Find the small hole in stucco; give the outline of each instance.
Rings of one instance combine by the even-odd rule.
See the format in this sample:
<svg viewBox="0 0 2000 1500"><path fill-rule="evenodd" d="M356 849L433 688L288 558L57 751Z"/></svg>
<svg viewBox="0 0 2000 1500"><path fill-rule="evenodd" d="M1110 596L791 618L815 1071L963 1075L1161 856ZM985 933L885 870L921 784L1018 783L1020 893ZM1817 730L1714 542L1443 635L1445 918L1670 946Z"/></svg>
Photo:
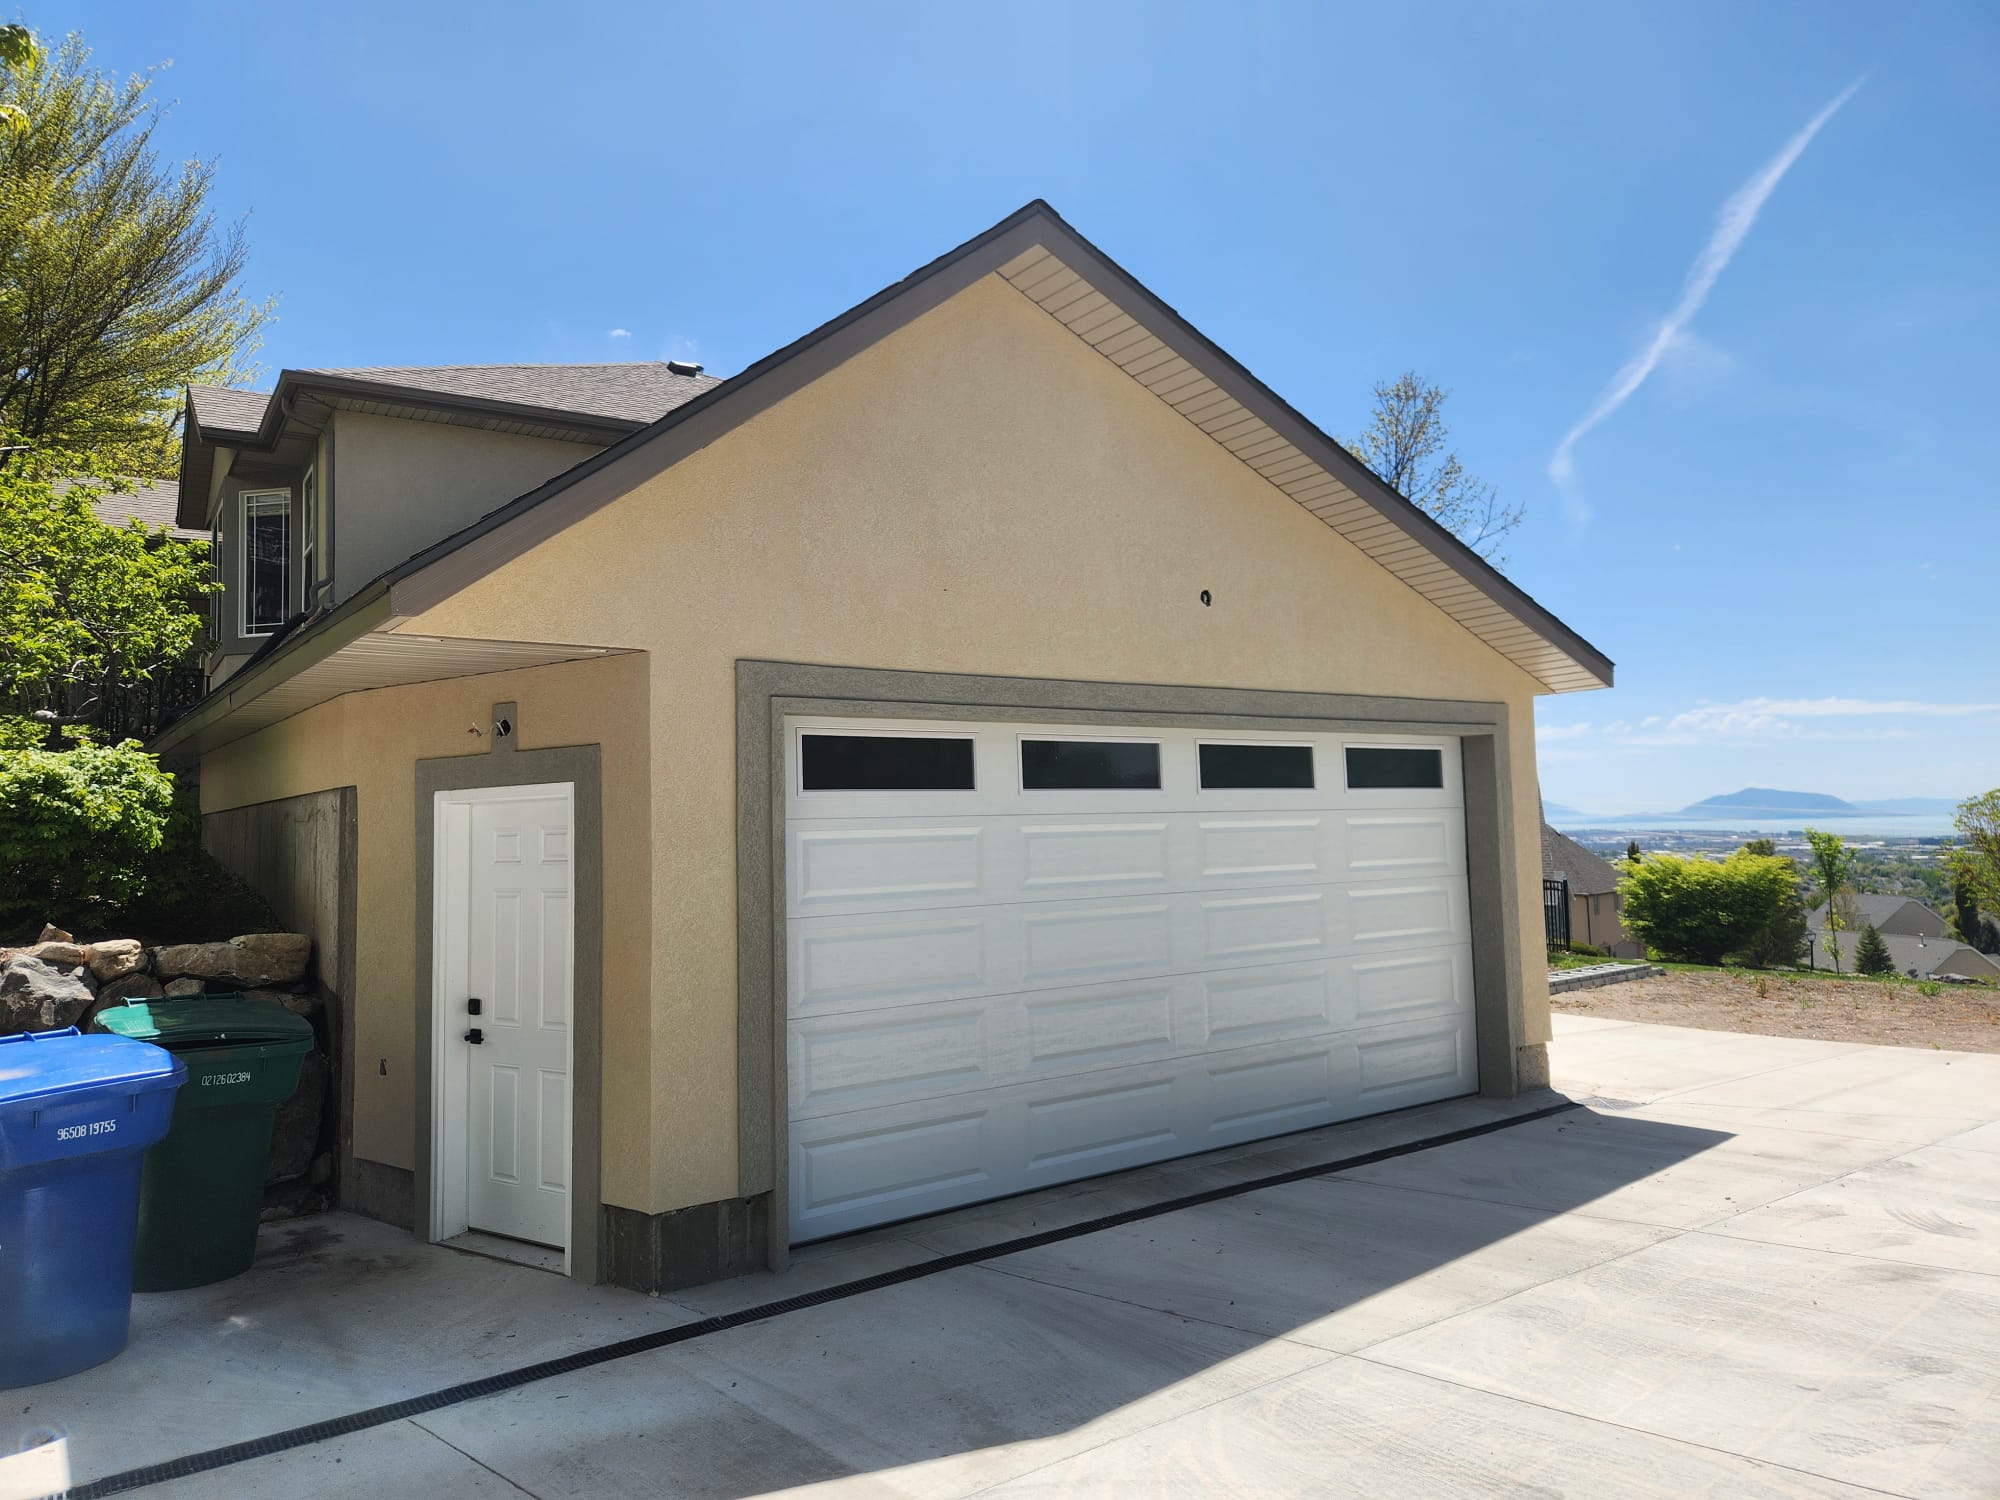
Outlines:
<svg viewBox="0 0 2000 1500"><path fill-rule="evenodd" d="M1199 596L1201 604L1205 607L1211 606L1212 602L1212 597L1209 590L1205 589L1201 591Z"/></svg>

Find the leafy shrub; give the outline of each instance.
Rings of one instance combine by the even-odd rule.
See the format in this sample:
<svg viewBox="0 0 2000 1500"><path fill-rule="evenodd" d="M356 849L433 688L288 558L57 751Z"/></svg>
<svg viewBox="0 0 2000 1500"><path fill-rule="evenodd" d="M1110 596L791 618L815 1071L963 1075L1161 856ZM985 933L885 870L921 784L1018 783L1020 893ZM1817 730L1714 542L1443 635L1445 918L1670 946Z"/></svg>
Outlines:
<svg viewBox="0 0 2000 1500"><path fill-rule="evenodd" d="M19 919L73 913L80 904L116 907L139 897L156 875L174 801L174 780L133 740L114 746L86 746L66 751L0 749L0 916Z"/></svg>
<svg viewBox="0 0 2000 1500"><path fill-rule="evenodd" d="M1620 882L1625 926L1658 955L1674 961L1715 964L1726 954L1741 953L1769 931L1788 898L1796 896L1797 871L1789 859L1738 851L1721 862L1659 853L1626 867Z"/></svg>
<svg viewBox="0 0 2000 1500"><path fill-rule="evenodd" d="M1568 950L1573 954L1580 957L1601 958L1608 958L1609 954L1605 949L1585 943L1573 943Z"/></svg>
<svg viewBox="0 0 2000 1500"><path fill-rule="evenodd" d="M1943 986L1939 981L1922 981L1917 987L1920 993L1927 998L1937 998L1942 994Z"/></svg>

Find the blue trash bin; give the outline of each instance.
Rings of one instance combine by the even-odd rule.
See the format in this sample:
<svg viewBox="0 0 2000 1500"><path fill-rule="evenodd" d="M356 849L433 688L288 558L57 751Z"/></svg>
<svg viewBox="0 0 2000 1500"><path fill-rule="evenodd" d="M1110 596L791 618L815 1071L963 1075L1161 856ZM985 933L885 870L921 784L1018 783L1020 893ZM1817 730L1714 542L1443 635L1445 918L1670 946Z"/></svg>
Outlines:
<svg viewBox="0 0 2000 1500"><path fill-rule="evenodd" d="M151 1043L109 1035L83 1036L74 1029L0 1036L0 1389L39 1384L88 1368L118 1355L127 1341L142 1154L166 1133L186 1070L183 1061Z"/></svg>

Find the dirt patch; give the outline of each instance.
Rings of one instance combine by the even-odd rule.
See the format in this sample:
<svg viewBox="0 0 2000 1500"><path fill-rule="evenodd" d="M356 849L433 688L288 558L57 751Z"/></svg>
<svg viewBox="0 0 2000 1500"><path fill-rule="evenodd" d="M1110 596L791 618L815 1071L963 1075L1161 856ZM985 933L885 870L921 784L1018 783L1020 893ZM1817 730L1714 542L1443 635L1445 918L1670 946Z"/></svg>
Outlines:
<svg viewBox="0 0 2000 1500"><path fill-rule="evenodd" d="M2000 989L1946 985L1930 996L1913 983L1802 977L1779 973L1738 975L1721 971L1670 971L1656 977L1552 996L1553 1011L1619 1020L1768 1035L1979 1052L2000 1052Z"/></svg>

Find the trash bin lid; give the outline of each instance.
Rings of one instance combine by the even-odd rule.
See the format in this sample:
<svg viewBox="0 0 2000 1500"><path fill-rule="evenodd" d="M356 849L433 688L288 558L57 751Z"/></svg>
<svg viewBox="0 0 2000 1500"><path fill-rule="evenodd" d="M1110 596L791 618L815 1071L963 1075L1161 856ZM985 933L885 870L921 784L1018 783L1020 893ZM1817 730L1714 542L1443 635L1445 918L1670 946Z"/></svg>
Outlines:
<svg viewBox="0 0 2000 1500"><path fill-rule="evenodd" d="M39 1109L64 1096L93 1093L129 1095L179 1087L185 1075L185 1065L159 1046L117 1035L81 1035L74 1026L58 1030L0 1036L0 1114L12 1114L18 1109Z"/></svg>
<svg viewBox="0 0 2000 1500"><path fill-rule="evenodd" d="M121 1036L141 1040L178 1052L220 1047L284 1044L312 1045L314 1034L311 1022L273 1001L240 995L211 995L206 997L132 1002L100 1010L93 1025Z"/></svg>

